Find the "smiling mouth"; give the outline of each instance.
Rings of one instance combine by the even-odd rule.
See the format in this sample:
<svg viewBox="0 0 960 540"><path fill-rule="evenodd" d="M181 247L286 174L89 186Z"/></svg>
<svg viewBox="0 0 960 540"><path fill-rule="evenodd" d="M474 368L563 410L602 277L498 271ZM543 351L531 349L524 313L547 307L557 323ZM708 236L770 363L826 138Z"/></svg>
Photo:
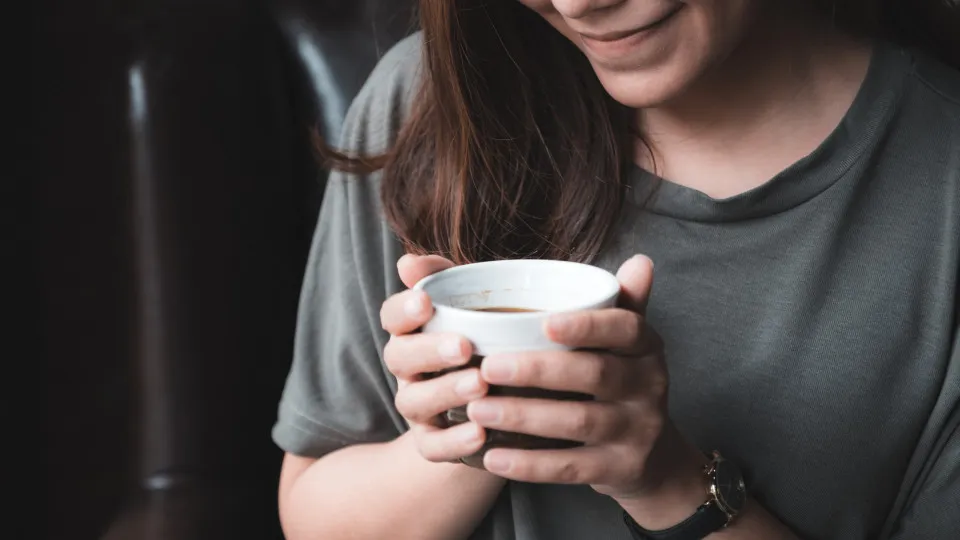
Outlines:
<svg viewBox="0 0 960 540"><path fill-rule="evenodd" d="M654 21L642 27L630 30L599 35L594 35L583 33L580 34L582 38L592 41L604 43L614 42L657 28L672 18L687 5L682 3Z"/></svg>

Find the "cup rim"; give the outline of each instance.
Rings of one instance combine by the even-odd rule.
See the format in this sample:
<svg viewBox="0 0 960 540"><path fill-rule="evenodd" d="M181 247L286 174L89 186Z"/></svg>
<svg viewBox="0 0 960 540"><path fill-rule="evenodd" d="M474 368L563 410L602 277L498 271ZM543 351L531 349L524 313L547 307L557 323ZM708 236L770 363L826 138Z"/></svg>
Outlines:
<svg viewBox="0 0 960 540"><path fill-rule="evenodd" d="M592 309L604 304L619 295L621 288L616 276L603 268L584 263L547 259L507 259L466 264L450 268L426 277L417 282L411 290L425 290L432 283L459 274L497 266L522 266L531 265L579 267L596 273L601 285L599 294L589 302L575 304L561 310L541 310L530 312L489 312L460 308L437 303L430 299L436 314L446 314L455 315L459 318L474 318L478 320L503 319L515 320L536 319L558 313L565 313Z"/></svg>

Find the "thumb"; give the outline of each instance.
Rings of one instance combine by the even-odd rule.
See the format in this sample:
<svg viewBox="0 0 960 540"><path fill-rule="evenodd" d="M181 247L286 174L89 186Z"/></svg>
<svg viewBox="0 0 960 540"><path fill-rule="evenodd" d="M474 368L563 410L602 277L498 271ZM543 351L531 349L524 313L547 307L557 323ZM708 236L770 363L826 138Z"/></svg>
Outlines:
<svg viewBox="0 0 960 540"><path fill-rule="evenodd" d="M454 266L454 263L442 257L435 255L420 256L416 255L406 254L399 259L397 263L397 267L400 278L406 287L411 288L423 278Z"/></svg>
<svg viewBox="0 0 960 540"><path fill-rule="evenodd" d="M633 256L624 263L617 272L616 276L621 286L619 305L624 308L641 314L645 313L648 299L653 285L654 265L651 259L647 256L638 254Z"/></svg>

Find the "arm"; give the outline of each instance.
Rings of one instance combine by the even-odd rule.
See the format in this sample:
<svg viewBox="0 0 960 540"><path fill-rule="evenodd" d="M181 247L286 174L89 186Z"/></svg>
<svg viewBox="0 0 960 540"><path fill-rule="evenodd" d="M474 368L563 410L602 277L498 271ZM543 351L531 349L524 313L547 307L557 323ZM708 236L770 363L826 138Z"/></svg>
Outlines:
<svg viewBox="0 0 960 540"><path fill-rule="evenodd" d="M896 531L889 537L898 540L906 540L916 538L952 538L960 528L960 406L954 411L950 434L945 436L946 442L936 449L936 457L932 465L923 476L921 486L914 495L910 503L897 517L896 521L892 521Z"/></svg>
<svg viewBox="0 0 960 540"><path fill-rule="evenodd" d="M407 538L447 540L467 538L480 522L494 502L505 481L488 473L458 464L442 464L425 461L417 451L410 431L389 443L350 446L334 452L318 460L286 454L282 468L279 499L281 524L288 540L312 540Z"/></svg>
<svg viewBox="0 0 960 540"><path fill-rule="evenodd" d="M951 355L940 397L933 409L927 428L920 438L914 460L910 465L901 495L896 503L881 537L897 540L954 538L960 529L960 326L955 331Z"/></svg>
<svg viewBox="0 0 960 540"><path fill-rule="evenodd" d="M273 435L286 451L279 490L280 519L289 540L406 538L448 540L468 537L489 511L505 481L491 474L453 462L456 457L475 453L486 439L482 429L469 423L444 429L431 423L442 411L459 406L487 393L476 369L461 370L423 380L422 375L467 362L471 355L469 343L459 338L456 353L442 353L451 336L415 333L433 314L425 294L409 290L389 297L381 309L381 325L393 336L383 348L383 365L374 350L357 355L369 341L360 317L347 326L340 323L353 312L349 308L363 303L303 302L309 309L301 314L299 337L312 334L303 329L319 327L321 331L329 324L302 324L316 320L316 309L336 309L322 320L335 320L340 332L321 332L329 339L317 340L297 339L299 346ZM451 264L445 260L428 257L403 257L398 264L399 277L408 285ZM395 393L389 389L385 369L390 369L399 387ZM308 279L305 290L315 290L316 279ZM412 299L421 307L414 316L410 308ZM395 412L403 415L402 423L391 420Z"/></svg>
<svg viewBox="0 0 960 540"><path fill-rule="evenodd" d="M333 172L328 182L304 281L298 316L294 358L273 432L274 441L286 452L278 497L283 528L290 539L445 538L466 537L484 517L504 482L464 466L426 461L416 449L413 426L397 410L398 379L386 367L389 334L383 329L377 313L385 299L402 289L394 266L404 251L383 219L379 201L380 173L361 175ZM353 103L345 121L341 146L350 155L379 155L391 147L406 112L397 104L410 102L419 79L419 37L414 36L399 43L384 56Z"/></svg>
<svg viewBox="0 0 960 540"><path fill-rule="evenodd" d="M747 503L743 511L731 525L707 537L707 540L798 540L798 537L757 502L751 499ZM682 521L694 513L698 505L703 503L703 491L698 494L700 503L690 508L691 506L662 508L663 513L655 514L659 506L655 503L643 505L622 504L624 507L639 524L649 530L664 530ZM672 519L663 519L667 516L672 515L682 508L686 509L684 513ZM658 517L650 518L653 514Z"/></svg>
<svg viewBox="0 0 960 540"><path fill-rule="evenodd" d="M770 539L797 540L797 536L755 501L749 500L743 512L731 526L708 537L708 540L766 540Z"/></svg>
<svg viewBox="0 0 960 540"><path fill-rule="evenodd" d="M665 476L657 482L658 487L641 498L617 500L619 504L645 529L654 531L667 529L683 521L690 516L705 502L708 484L701 470L706 462L702 453L687 443L679 432L671 426L667 431L669 435L650 457L657 462L650 464L659 470L679 472ZM737 517L728 527L708 536L706 540L798 540L797 536L755 500L749 499Z"/></svg>
<svg viewBox="0 0 960 540"><path fill-rule="evenodd" d="M918 443L918 453L906 476L903 490L878 538L895 540L952 538L960 527L960 385L955 381L960 381L960 329L956 334L941 396L930 417L928 428ZM641 526L650 530L662 530L682 521L703 501L705 485L699 475L689 474L700 466L697 452L692 452L678 464L671 457L683 455L677 448L660 453L664 462L655 465L658 469L687 471L665 479L656 492L641 500L619 502ZM798 538L755 500L749 500L744 510L729 527L709 536L708 540L791 539ZM676 435L670 439L677 441L682 439Z"/></svg>

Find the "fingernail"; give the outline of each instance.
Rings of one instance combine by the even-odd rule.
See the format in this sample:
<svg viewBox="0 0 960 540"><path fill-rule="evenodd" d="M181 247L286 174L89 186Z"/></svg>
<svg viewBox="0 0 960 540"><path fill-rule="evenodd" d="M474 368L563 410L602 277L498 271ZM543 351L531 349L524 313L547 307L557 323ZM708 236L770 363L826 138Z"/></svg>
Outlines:
<svg viewBox="0 0 960 540"><path fill-rule="evenodd" d="M554 335L566 333L571 327L573 323L574 316L566 314L561 314L559 315L554 315L547 319L547 327L549 332Z"/></svg>
<svg viewBox="0 0 960 540"><path fill-rule="evenodd" d="M407 315L411 317L418 317L422 315L425 310L423 296L415 295L408 299L404 304L404 310Z"/></svg>
<svg viewBox="0 0 960 540"><path fill-rule="evenodd" d="M643 254L638 254L633 257L633 258L639 261L647 261L651 268L655 266L654 262L651 257L648 256Z"/></svg>
<svg viewBox="0 0 960 540"><path fill-rule="evenodd" d="M512 381L516 375L517 367L515 359L507 357L498 357L494 356L485 358L480 368L484 377L488 382L497 383L506 383Z"/></svg>
<svg viewBox="0 0 960 540"><path fill-rule="evenodd" d="M483 466L489 471L493 473L505 473L509 471L512 465L511 461L506 457L497 452L489 452L484 456Z"/></svg>
<svg viewBox="0 0 960 540"><path fill-rule="evenodd" d="M446 361L451 364L458 364L462 362L463 356L461 342L458 338L451 337L442 339L438 345L438 354Z"/></svg>
<svg viewBox="0 0 960 540"><path fill-rule="evenodd" d="M479 424L484 425L496 425L501 422L502 414L502 409L499 405L481 401L468 404L468 417Z"/></svg>
<svg viewBox="0 0 960 540"><path fill-rule="evenodd" d="M460 440L465 443L469 443L477 441L480 437L480 433L476 426L471 426L472 429L468 429L460 434Z"/></svg>
<svg viewBox="0 0 960 540"><path fill-rule="evenodd" d="M643 265L646 260L651 270L654 268L654 262L649 256L638 254L632 257L619 268L616 274L618 280L623 281L632 277L637 277L632 274L637 273L638 269L634 264L627 264L630 263L634 263Z"/></svg>
<svg viewBox="0 0 960 540"><path fill-rule="evenodd" d="M479 377L474 373L470 373L459 380L455 387L455 391L460 397L469 398L478 397L482 392Z"/></svg>

